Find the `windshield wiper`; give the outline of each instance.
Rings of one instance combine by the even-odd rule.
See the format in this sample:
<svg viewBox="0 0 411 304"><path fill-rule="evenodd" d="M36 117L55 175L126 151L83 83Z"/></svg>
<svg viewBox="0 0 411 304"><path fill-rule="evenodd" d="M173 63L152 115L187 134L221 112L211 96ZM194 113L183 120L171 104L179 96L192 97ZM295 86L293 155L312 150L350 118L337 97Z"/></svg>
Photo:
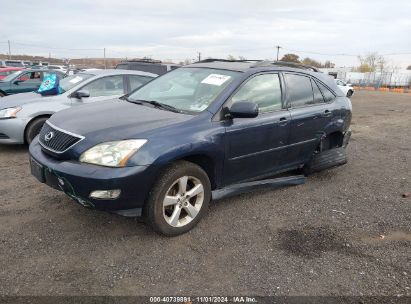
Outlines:
<svg viewBox="0 0 411 304"><path fill-rule="evenodd" d="M175 107L173 106L158 102L159 101L151 100L131 100L127 98L124 98L128 101L133 103L140 104L147 103L159 108L173 112L180 113L181 113L181 111Z"/></svg>

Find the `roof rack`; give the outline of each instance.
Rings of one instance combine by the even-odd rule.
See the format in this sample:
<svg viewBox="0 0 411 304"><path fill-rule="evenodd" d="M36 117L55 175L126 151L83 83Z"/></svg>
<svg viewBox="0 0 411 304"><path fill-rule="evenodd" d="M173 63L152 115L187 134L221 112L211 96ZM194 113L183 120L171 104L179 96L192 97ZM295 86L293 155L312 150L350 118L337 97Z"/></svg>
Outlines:
<svg viewBox="0 0 411 304"><path fill-rule="evenodd" d="M303 69L310 70L316 72L321 72L318 68L311 66L298 63L282 61L271 61L266 60L255 63L252 67L261 67L273 65L290 67Z"/></svg>
<svg viewBox="0 0 411 304"><path fill-rule="evenodd" d="M197 63L201 63L218 62L260 62L264 60L251 60L247 59L241 60L234 60L224 59L209 58L199 61L195 62Z"/></svg>
<svg viewBox="0 0 411 304"><path fill-rule="evenodd" d="M123 62L132 62L149 63L154 63L161 64L162 62L161 60L157 60L148 58L133 58L135 59L130 59L122 61Z"/></svg>

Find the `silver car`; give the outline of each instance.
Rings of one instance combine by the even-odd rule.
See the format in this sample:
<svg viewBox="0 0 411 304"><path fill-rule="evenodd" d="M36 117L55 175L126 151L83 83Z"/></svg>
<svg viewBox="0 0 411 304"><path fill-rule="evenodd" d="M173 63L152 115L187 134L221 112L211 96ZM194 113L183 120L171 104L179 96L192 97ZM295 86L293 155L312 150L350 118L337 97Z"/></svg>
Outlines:
<svg viewBox="0 0 411 304"><path fill-rule="evenodd" d="M72 107L113 98L117 98L134 90L156 77L158 75L145 72L126 70L119 70L96 70L79 73L60 80L61 94L52 96L43 96L35 92L18 94L4 97L0 99L0 144L19 144L30 143L39 132L47 119L53 114L59 111Z"/></svg>

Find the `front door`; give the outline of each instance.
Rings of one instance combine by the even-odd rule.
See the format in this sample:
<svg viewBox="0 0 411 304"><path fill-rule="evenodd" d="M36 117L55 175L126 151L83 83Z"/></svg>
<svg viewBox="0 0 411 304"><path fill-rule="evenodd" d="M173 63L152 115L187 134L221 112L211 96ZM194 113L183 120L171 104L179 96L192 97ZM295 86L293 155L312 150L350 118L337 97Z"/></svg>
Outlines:
<svg viewBox="0 0 411 304"><path fill-rule="evenodd" d="M281 84L279 74L275 73L267 73L254 76L243 84L240 88L231 98L226 105L230 107L233 103L241 101L247 101L256 103L259 108L259 115L254 118L235 118L226 122L225 153L226 153L223 178L226 185L245 180L254 178L275 171L283 165L282 160L285 157L289 133L290 117L290 112L283 108Z"/></svg>
<svg viewBox="0 0 411 304"><path fill-rule="evenodd" d="M34 71L30 72L25 72L21 73L19 77L12 81L10 94L15 94L20 93L31 92L35 91L40 87L42 80L42 72L40 71Z"/></svg>
<svg viewBox="0 0 411 304"><path fill-rule="evenodd" d="M78 90L84 90L90 92L90 97L85 97L81 99L81 103L90 103L105 100L116 98L120 97L125 94L125 89L124 85L125 83L123 75L117 75L113 76L109 76L97 79L87 84Z"/></svg>

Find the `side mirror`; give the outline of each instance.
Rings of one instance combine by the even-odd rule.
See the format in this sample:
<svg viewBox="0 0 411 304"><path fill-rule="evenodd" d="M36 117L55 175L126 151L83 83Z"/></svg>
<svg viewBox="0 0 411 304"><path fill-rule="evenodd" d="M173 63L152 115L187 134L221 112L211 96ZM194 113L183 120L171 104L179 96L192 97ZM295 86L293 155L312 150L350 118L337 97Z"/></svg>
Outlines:
<svg viewBox="0 0 411 304"><path fill-rule="evenodd" d="M228 114L233 118L253 118L258 116L259 112L258 106L255 103L247 101L241 101L239 102L235 102L228 110Z"/></svg>
<svg viewBox="0 0 411 304"><path fill-rule="evenodd" d="M73 95L72 96L79 99L90 97L90 92L87 90L78 90L77 92L73 93Z"/></svg>

